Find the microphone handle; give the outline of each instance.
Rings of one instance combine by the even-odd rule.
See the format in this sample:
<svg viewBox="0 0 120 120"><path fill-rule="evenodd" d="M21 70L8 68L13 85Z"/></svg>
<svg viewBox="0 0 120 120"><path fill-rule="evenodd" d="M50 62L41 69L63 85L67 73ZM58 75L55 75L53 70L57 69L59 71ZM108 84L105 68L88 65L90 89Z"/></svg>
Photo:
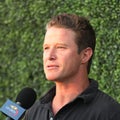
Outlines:
<svg viewBox="0 0 120 120"><path fill-rule="evenodd" d="M6 120L14 120L11 118L7 117Z"/></svg>

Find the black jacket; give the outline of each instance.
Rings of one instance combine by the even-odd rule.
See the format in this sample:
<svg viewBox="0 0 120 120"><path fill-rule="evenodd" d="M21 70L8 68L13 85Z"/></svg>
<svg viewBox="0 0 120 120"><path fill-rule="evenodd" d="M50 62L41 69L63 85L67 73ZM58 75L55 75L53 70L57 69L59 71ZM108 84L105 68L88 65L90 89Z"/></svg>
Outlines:
<svg viewBox="0 0 120 120"><path fill-rule="evenodd" d="M55 94L55 87L50 90L46 95L39 100L27 111L25 116L25 120L120 120L120 104L119 104L109 96L98 89L98 85L96 81L92 80L91 81L90 86L81 94L74 100L69 103L59 110L57 114L54 116L52 112L51 106L51 102Z"/></svg>

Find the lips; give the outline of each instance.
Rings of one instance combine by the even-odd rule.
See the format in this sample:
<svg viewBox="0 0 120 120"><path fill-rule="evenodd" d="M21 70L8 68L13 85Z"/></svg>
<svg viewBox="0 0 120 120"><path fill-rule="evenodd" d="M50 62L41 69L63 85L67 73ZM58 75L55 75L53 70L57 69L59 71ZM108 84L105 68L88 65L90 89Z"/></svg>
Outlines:
<svg viewBox="0 0 120 120"><path fill-rule="evenodd" d="M59 67L58 65L47 65L47 69L55 69Z"/></svg>

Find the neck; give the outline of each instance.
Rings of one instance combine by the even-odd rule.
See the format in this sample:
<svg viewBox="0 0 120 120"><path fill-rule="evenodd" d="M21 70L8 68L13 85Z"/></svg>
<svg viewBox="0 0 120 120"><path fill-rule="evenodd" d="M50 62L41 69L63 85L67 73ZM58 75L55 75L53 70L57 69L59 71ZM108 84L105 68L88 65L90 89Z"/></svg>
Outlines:
<svg viewBox="0 0 120 120"><path fill-rule="evenodd" d="M76 81L74 80L73 82L65 83L56 83L56 96L54 97L59 98L60 101L64 102L64 100L69 102L70 101L74 99L86 89L89 85L89 80L88 79L84 80L86 79L82 80L77 81L76 79Z"/></svg>
<svg viewBox="0 0 120 120"><path fill-rule="evenodd" d="M53 100L52 105L54 114L56 114L58 111L59 110L64 106L69 103L69 102L73 100L85 90L89 85L89 81L87 76L83 76L85 77L81 77L81 78L79 77L75 79L70 81L71 80L65 80L61 82L56 82L56 94Z"/></svg>

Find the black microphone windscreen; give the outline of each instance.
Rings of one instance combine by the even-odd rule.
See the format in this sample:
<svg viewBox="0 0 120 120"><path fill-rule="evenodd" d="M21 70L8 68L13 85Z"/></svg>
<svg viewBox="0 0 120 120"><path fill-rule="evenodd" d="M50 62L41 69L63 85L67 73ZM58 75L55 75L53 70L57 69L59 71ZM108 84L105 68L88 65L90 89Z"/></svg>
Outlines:
<svg viewBox="0 0 120 120"><path fill-rule="evenodd" d="M21 107L26 108L24 109L29 109L34 103L36 99L37 96L36 93L32 88L26 87L27 88L23 88L18 95L16 99L16 102L19 102Z"/></svg>

